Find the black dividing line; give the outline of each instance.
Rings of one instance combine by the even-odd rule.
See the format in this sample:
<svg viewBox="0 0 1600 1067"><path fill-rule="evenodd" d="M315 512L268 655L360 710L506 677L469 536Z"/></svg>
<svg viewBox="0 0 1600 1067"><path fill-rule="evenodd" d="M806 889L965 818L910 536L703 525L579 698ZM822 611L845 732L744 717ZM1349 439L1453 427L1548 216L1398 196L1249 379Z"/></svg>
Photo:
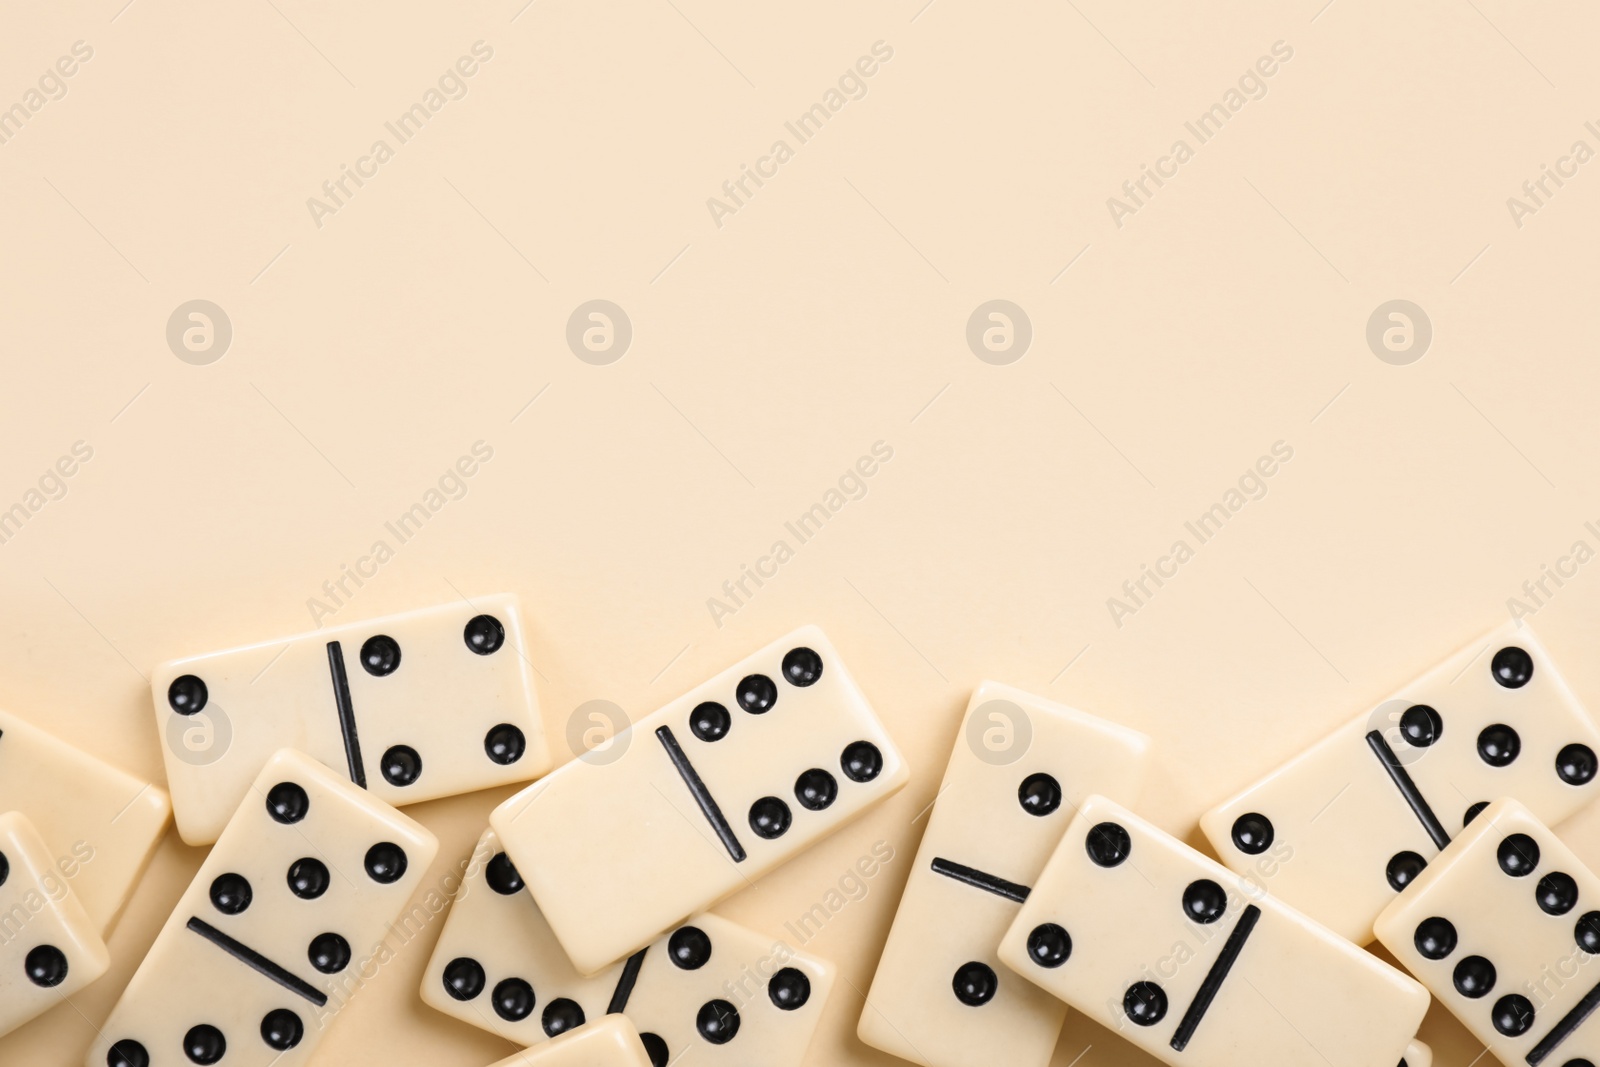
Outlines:
<svg viewBox="0 0 1600 1067"><path fill-rule="evenodd" d="M1245 908L1218 957L1211 967L1193 1001L1183 1017L1169 1045L1175 1051L1183 1051L1191 1039L1238 958L1260 917L1261 911L1256 905L1250 905Z"/></svg>
<svg viewBox="0 0 1600 1067"><path fill-rule="evenodd" d="M187 928L204 938L252 969L319 1007L325 1007L328 997L316 988L282 967L197 917L191 917L187 923Z"/></svg>
<svg viewBox="0 0 1600 1067"><path fill-rule="evenodd" d="M326 646L338 714L351 780L362 789L367 788L366 780L351 696L340 643L332 640Z"/></svg>
<svg viewBox="0 0 1600 1067"><path fill-rule="evenodd" d="M932 871L973 887L986 891L1020 904L1026 901L1030 892L1030 888L955 862L936 857L932 862Z"/></svg>
<svg viewBox="0 0 1600 1067"><path fill-rule="evenodd" d="M1600 983L1597 983L1555 1026L1524 1058L1531 1067L1536 1067L1555 1050L1557 1046L1577 1030L1600 1005Z"/></svg>
<svg viewBox="0 0 1600 1067"><path fill-rule="evenodd" d="M1379 760L1407 804L1419 820L1437 848L1442 850L1450 844L1450 837L1410 776L1379 731L1373 730L1366 734L1367 743Z"/></svg>
<svg viewBox="0 0 1600 1067"><path fill-rule="evenodd" d="M735 862L743 862L747 857L746 852L712 796L688 758L676 740L669 727L661 726L654 732L665 748L669 758L708 821Z"/></svg>
<svg viewBox="0 0 1600 1067"><path fill-rule="evenodd" d="M616 1014L624 1012L637 980L647 949L642 949L630 956L626 962L608 1005L606 1014Z"/></svg>

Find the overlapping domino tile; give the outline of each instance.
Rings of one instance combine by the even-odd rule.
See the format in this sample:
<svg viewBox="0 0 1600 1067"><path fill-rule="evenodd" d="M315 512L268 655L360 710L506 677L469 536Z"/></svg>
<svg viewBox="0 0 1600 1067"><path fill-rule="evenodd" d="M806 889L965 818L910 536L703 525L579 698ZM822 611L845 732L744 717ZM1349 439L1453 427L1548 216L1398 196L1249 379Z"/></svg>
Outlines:
<svg viewBox="0 0 1600 1067"><path fill-rule="evenodd" d="M516 597L499 595L327 628L308 634L162 663L152 674L153 699L179 831L186 842L198 846L215 840L268 756L285 746L298 748L397 806L532 779L550 766Z"/></svg>
<svg viewBox="0 0 1600 1067"><path fill-rule="evenodd" d="M1104 797L1085 800L1000 945L1002 962L1173 1067L1235 1067L1239 1064L1272 1064L1276 1067L1364 1067L1400 1062L1430 1003L1427 993L1418 983Z"/></svg>
<svg viewBox="0 0 1600 1067"><path fill-rule="evenodd" d="M1078 806L1089 795L1102 792L1131 803L1142 783L1149 741L1140 733L999 683L985 681L973 693L860 1018L858 1034L867 1044L928 1067L975 1067L1001 1061L1013 1067L1043 1067L1050 1059L1067 1010L1060 1000L1001 966L995 950Z"/></svg>
<svg viewBox="0 0 1600 1067"><path fill-rule="evenodd" d="M796 1067L803 1059L835 977L833 965L717 916L700 914L621 963L588 978L579 974L566 956L492 829L482 836L424 974L422 1000L446 1014L521 1044L533 1046L615 1013L624 1014L637 1026L654 1067L681 1067Z"/></svg>
<svg viewBox="0 0 1600 1067"><path fill-rule="evenodd" d="M26 814L49 851L52 866L71 886L75 896L102 935L110 932L165 832L172 809L166 792L86 753L8 713L0 712L0 811L15 810Z"/></svg>
<svg viewBox="0 0 1600 1067"><path fill-rule="evenodd" d="M1488 802L1507 795L1520 799L1537 815L1553 825L1600 795L1600 733L1528 626L1507 624L1440 664L1274 772L1203 816L1200 825L1226 865L1242 873L1271 871L1269 885L1275 895L1359 944L1371 940L1374 918Z"/></svg>
<svg viewBox="0 0 1600 1067"><path fill-rule="evenodd" d="M602 763L579 758L495 808L489 822L521 870L556 936L580 972L591 975L653 941L671 927L753 881L904 786L910 772L868 703L821 629L809 625L768 646L640 721L613 741L621 755Z"/></svg>

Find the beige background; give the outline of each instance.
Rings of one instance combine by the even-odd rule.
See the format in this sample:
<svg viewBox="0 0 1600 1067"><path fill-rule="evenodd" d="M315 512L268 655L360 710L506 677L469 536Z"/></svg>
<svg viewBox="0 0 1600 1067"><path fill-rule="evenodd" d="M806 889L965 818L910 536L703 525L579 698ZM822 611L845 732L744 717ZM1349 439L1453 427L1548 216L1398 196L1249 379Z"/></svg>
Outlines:
<svg viewBox="0 0 1600 1067"><path fill-rule="evenodd" d="M558 742L575 707L602 698L640 715L801 621L820 622L841 648L916 769L905 793L720 909L776 935L880 838L898 855L810 946L842 967L810 1064L888 1064L853 1038L862 998L970 687L990 676L1150 731L1159 764L1144 810L1183 835L1201 810L1506 615L1506 601L1600 520L1592 346L1600 163L1584 168L1518 228L1505 203L1598 119L1597 15L1583 5L1477 0L1216 5L819 3L782 8L707 0L356 5L101 0L10 6L0 19L0 105L9 106L80 39L94 55L0 150L5 387L0 392L0 510L81 439L94 456L0 551L0 702L130 770L161 774L144 673L158 660L309 629L308 603L480 439L494 458L334 616L343 621L502 588L525 596L547 722ZM508 1046L428 1011L414 993L432 933L385 970L324 1044L318 1063L486 1065ZM115 970L83 995L0 1043L5 1063L74 1064L201 857L170 836L112 943ZM1294 457L1138 614L1114 625L1105 603L1279 440ZM748 604L716 626L705 604L880 439L894 457ZM1280 39L1294 57L1120 229L1105 201L1155 159ZM494 57L320 229L305 205L481 39ZM720 229L705 202L758 157L880 39L894 57ZM1536 625L1581 695L1600 703L1600 566L1589 565L1538 611ZM222 359L200 367L176 359L163 334L174 307L199 297L225 308L235 335ZM1027 310L1033 345L1008 367L980 362L964 340L972 309L1000 297ZM624 307L635 337L609 367L577 360L563 338L573 309L597 297ZM1367 348L1368 315L1397 297L1424 307L1435 335L1421 361L1394 367ZM444 838L441 866L465 854L503 790L410 809ZM1150 1062L1092 1024L1070 1020L1056 1062L1108 1067ZM1481 1048L1437 1010L1424 1030L1445 1065L1466 1066Z"/></svg>

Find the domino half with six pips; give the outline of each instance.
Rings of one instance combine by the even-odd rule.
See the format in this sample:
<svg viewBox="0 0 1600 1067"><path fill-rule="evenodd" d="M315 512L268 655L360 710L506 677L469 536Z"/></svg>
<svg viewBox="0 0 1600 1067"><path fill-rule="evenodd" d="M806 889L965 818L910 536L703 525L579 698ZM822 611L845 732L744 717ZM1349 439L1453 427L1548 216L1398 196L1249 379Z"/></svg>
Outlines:
<svg viewBox="0 0 1600 1067"><path fill-rule="evenodd" d="M1067 1010L1059 1000L1000 965L995 950L1077 808L1087 796L1101 792L1132 803L1143 780L1149 741L1143 734L998 683L985 681L973 693L860 1018L858 1034L867 1044L929 1067L979 1067L1000 1061L1013 1067L1043 1067L1050 1058Z"/></svg>
<svg viewBox="0 0 1600 1067"><path fill-rule="evenodd" d="M152 674L153 701L179 832L191 846L213 842L268 756L283 746L302 750L393 805L402 805L532 779L550 766L516 597L499 595L328 628L300 636L163 663Z"/></svg>
<svg viewBox="0 0 1600 1067"><path fill-rule="evenodd" d="M1201 827L1225 864L1239 872L1262 876L1273 894L1359 944L1371 941L1374 918L1490 800L1515 796L1547 823L1555 824L1600 795L1600 734L1527 625L1508 624L1463 650L1254 785L1202 816Z"/></svg>
<svg viewBox="0 0 1600 1067"><path fill-rule="evenodd" d="M1600 970L1600 879L1523 804L1507 798L1491 804L1377 920L1377 938L1505 1065L1589 1067L1600 1060Z"/></svg>
<svg viewBox="0 0 1600 1067"><path fill-rule="evenodd" d="M605 764L579 758L495 808L489 820L579 973L592 974L648 944L675 925L749 884L904 786L910 771L822 630L809 625L782 638L618 734Z"/></svg>
<svg viewBox="0 0 1600 1067"><path fill-rule="evenodd" d="M388 951L383 944L437 851L435 836L386 803L302 753L285 749L268 759L102 1027L86 1058L87 1067L208 1067L297 1067L308 1062L326 1027Z"/></svg>
<svg viewBox="0 0 1600 1067"><path fill-rule="evenodd" d="M1010 968L1174 1067L1236 1067L1241 1064L1271 1064L1275 1067L1373 1067L1400 1062L1430 1003L1427 991L1415 981L1104 797L1090 797L1080 808L1000 945L999 956Z"/></svg>
<svg viewBox="0 0 1600 1067"><path fill-rule="evenodd" d="M697 915L648 947L593 976L581 976L567 958L492 829L480 839L423 977L422 1001L448 1015L522 1045L538 1045L622 1013L635 1024L654 1067L799 1067L819 1022L835 976L833 965L715 915Z"/></svg>
<svg viewBox="0 0 1600 1067"><path fill-rule="evenodd" d="M110 765L5 712L0 712L0 812L16 810L26 815L49 850L51 862L102 935L107 934L126 903L165 832L172 809L166 791Z"/></svg>
<svg viewBox="0 0 1600 1067"><path fill-rule="evenodd" d="M109 955L98 929L55 864L53 856L28 819L16 812L0 813L0 1037L58 1004L102 976L110 965Z"/></svg>

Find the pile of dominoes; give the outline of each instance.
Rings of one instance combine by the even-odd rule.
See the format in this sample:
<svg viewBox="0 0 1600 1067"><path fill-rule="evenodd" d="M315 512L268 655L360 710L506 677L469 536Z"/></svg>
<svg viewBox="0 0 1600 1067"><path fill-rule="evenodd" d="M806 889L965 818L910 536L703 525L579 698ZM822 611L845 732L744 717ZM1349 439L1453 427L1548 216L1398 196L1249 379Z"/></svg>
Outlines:
<svg viewBox="0 0 1600 1067"><path fill-rule="evenodd" d="M168 825L209 853L99 1031L87 1067L302 1065L403 933L431 920L436 838L399 806L508 784L531 783L494 810L461 878L414 1001L526 1048L496 1067L792 1067L802 1061L835 980L831 963L707 911L898 791L912 774L831 642L814 626L796 630L552 772L516 598L498 595L165 663L151 677L170 794L0 713L0 1035L99 979L111 965L104 939ZM1528 628L1506 626L1434 668L1199 820L1220 864L1136 815L1151 740L1131 729L991 681L974 690L859 1019L861 1042L928 1067L1045 1067L1070 1006L1168 1064L1202 1067L1430 1067L1431 1052L1414 1038L1434 995L1506 1065L1592 1067L1599 1060L1600 954L1600 878L1550 829L1594 798L1600 734ZM1376 938L1410 975L1363 947Z"/></svg>

